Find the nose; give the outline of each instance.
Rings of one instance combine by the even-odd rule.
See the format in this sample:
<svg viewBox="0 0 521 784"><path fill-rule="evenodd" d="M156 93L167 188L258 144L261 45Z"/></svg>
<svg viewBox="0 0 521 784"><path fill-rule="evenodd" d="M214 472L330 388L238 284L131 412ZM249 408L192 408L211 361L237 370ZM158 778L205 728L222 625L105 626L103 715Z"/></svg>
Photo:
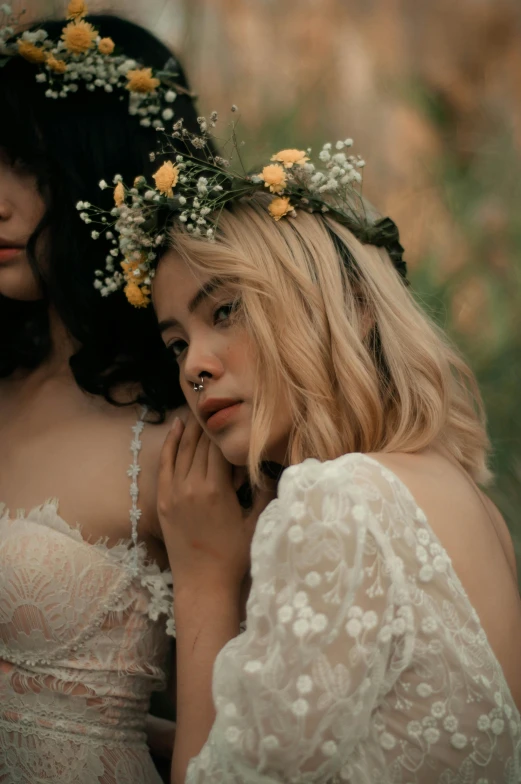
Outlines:
<svg viewBox="0 0 521 784"><path fill-rule="evenodd" d="M201 375L204 380L216 380L220 378L224 371L222 362L218 354L211 345L211 340L202 336L198 338L192 338L189 345L185 361L183 364L183 373L185 382L189 387L193 388L194 384L201 384Z"/></svg>
<svg viewBox="0 0 521 784"><path fill-rule="evenodd" d="M12 216L13 212L12 207L10 203L2 191L1 184L0 186L0 221L5 221L9 220Z"/></svg>

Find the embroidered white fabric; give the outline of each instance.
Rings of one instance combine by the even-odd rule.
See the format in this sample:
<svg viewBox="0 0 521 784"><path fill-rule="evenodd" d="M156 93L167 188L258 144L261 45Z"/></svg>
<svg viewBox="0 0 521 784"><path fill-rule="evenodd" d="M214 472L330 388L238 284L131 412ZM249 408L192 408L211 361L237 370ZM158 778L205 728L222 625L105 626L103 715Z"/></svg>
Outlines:
<svg viewBox="0 0 521 784"><path fill-rule="evenodd" d="M57 499L14 517L0 504L0 784L160 784L160 780L146 747L145 722L151 691L165 686L165 666L168 645L163 614L172 614L172 580L170 572L161 572L156 564L148 563L145 545L137 544L139 455L142 418L133 428L132 444L130 538L109 548L104 540L92 545L84 540L79 529L71 526L59 516Z"/></svg>
<svg viewBox="0 0 521 784"><path fill-rule="evenodd" d="M521 720L500 666L448 556L406 487L394 474L367 456L352 454L324 464L312 459L284 471L277 497L261 515L252 545L252 587L247 606L247 630L224 646L215 663L213 689L217 716L207 743L189 765L186 784L266 784L270 782L384 784L517 784L521 781Z"/></svg>

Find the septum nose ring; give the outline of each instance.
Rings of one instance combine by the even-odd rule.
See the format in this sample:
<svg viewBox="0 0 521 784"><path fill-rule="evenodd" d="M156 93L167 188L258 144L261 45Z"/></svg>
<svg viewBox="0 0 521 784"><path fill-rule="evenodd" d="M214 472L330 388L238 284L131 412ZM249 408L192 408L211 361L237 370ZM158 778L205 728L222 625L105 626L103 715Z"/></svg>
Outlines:
<svg viewBox="0 0 521 784"><path fill-rule="evenodd" d="M193 384L193 388L195 392L199 392L203 391L204 387L204 378L201 374L199 377L200 381L200 383L195 383Z"/></svg>

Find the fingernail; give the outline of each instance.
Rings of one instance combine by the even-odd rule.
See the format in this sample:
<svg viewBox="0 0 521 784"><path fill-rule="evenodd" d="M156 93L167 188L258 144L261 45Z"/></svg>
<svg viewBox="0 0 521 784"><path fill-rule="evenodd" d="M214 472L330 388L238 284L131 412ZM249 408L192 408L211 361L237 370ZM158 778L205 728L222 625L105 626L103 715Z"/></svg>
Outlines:
<svg viewBox="0 0 521 784"><path fill-rule="evenodd" d="M171 430L173 430L177 426L180 421L180 418L176 416L173 421L172 425L171 426Z"/></svg>

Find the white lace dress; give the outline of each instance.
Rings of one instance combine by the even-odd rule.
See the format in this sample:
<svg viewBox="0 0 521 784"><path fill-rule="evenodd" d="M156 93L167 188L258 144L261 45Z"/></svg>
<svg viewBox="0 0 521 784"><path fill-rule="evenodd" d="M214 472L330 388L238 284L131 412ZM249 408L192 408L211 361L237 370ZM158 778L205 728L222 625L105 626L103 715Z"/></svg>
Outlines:
<svg viewBox="0 0 521 784"><path fill-rule="evenodd" d="M144 546L137 544L139 451L142 419L134 425L131 449L134 458L129 470L131 501L129 539L110 549L104 542L88 544L78 529L69 525L58 514L58 501L51 500L27 513L12 518L6 508L0 508L0 784L160 784L161 780L154 767L146 745L144 727L151 691L164 686L167 643L164 618L158 616L172 612L172 575L147 562Z"/></svg>
<svg viewBox="0 0 521 784"><path fill-rule="evenodd" d="M217 715L207 743L189 765L186 784L267 784L271 782L381 784L512 784L521 783L521 721L500 666L448 556L406 487L395 475L367 456L352 454L324 464L312 459L284 471L277 498L260 517L252 547L252 587L247 607L247 630L222 649L215 664L213 686Z"/></svg>

